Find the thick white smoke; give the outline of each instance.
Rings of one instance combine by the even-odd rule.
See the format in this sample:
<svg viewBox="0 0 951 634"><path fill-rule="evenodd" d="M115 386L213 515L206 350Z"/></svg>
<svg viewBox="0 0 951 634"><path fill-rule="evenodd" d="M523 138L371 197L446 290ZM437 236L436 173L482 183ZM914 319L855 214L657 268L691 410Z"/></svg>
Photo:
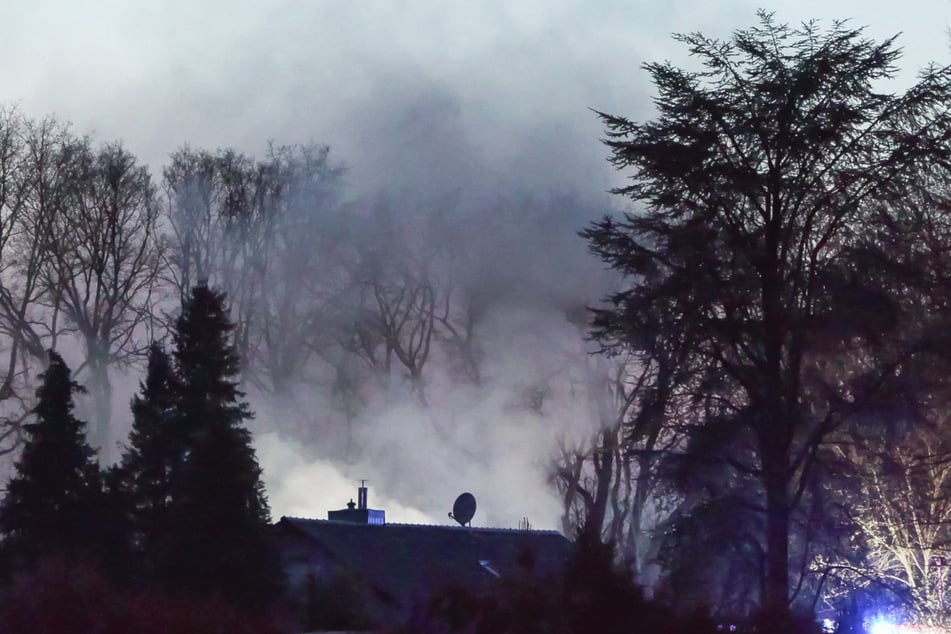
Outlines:
<svg viewBox="0 0 951 634"><path fill-rule="evenodd" d="M274 514L321 516L352 498L358 478L370 480L372 505L386 509L391 520L443 522L456 494L469 489L479 500L476 524L514 526L525 515L537 527L557 527L560 509L546 476L559 435L587 433L596 419L584 392L585 345L568 313L597 300L603 287L574 232L609 206L596 196L622 180L605 162L601 127L589 108L641 118L651 113L650 88L638 66L647 61L685 61L683 48L670 40L670 32L700 30L719 37L752 23L754 7L745 1L673 3L621 0L598 3L489 0L450 7L441 2L265 3L254 1L141 3L107 0L71 4L43 0L9 4L0 23L0 103L19 102L31 116L52 112L104 140L120 138L158 173L170 152L184 142L203 148L232 147L259 155L270 138L280 143L327 142L348 166L353 196L369 197L384 189L397 203L460 191L466 199L510 198L523 192L574 191L582 198L575 211L537 225L536 235L516 236L523 250L486 258L470 274L504 296L478 325L484 365L482 385L473 388L454 380L437 354L425 369L427 408L398 391L378 398L347 425L334 412L324 384L296 385L294 402L277 405L255 394L257 443ZM945 5L917 0L904 4L901 12L857 0L833 5L811 1L772 3L780 20L855 17L856 25L871 24L874 38L904 30L909 69L946 56ZM130 426L127 406L139 377L134 373L115 377L114 424L119 444ZM485 251L511 211L487 207L484 234L467 247Z"/></svg>

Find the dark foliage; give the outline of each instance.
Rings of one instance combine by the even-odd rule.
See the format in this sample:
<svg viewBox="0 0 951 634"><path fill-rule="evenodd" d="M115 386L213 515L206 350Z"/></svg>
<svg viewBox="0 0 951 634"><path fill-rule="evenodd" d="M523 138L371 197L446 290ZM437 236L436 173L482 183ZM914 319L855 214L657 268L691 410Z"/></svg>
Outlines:
<svg viewBox="0 0 951 634"><path fill-rule="evenodd" d="M372 622L364 615L358 580L345 574L340 574L329 580L318 580L312 576L308 578L302 613L302 622L304 631L344 631L372 629Z"/></svg>
<svg viewBox="0 0 951 634"><path fill-rule="evenodd" d="M96 529L95 550L91 552L90 557L111 581L126 583L145 581L137 564L139 555L134 538L134 500L126 486L124 473L120 466L113 466L101 472L101 490L96 509Z"/></svg>
<svg viewBox="0 0 951 634"><path fill-rule="evenodd" d="M231 340L234 327L229 320L223 295L200 285L193 290L174 329L176 370L178 377L175 424L187 440L180 474L173 480L164 528L164 544L157 554L159 580L166 591L198 597L216 597L252 612L266 610L279 594L281 575L277 557L268 536L269 511L250 433L243 425L252 415L238 388L239 358Z"/></svg>
<svg viewBox="0 0 951 634"><path fill-rule="evenodd" d="M0 527L4 534L4 546L12 563L18 568L33 563L42 555L54 553L60 556L87 556L103 548L101 528L104 497L94 452L85 440L85 423L74 416L73 394L83 389L71 379L69 368L57 353L50 351L48 368L41 377L43 382L38 389L34 421L25 425L26 442L0 508Z"/></svg>
<svg viewBox="0 0 951 634"><path fill-rule="evenodd" d="M576 548L561 574L545 576L532 574L530 552L520 559L524 567L514 575L502 577L490 593L479 595L458 587L450 587L434 594L423 604L403 631L425 634L465 632L475 634L586 634L591 632L684 633L698 634L716 631L713 622L701 616L679 619L661 605L646 599L626 566L617 564L613 546L602 543L594 532L582 530L576 543Z"/></svg>
<svg viewBox="0 0 951 634"><path fill-rule="evenodd" d="M39 634L127 634L133 632L140 634L278 634L292 630L261 620L249 618L245 612L222 602L196 598L173 599L148 592L128 592L115 586L89 562L71 564L55 559L47 559L40 562L31 572L19 575L0 592L0 631Z"/></svg>
<svg viewBox="0 0 951 634"><path fill-rule="evenodd" d="M713 508L710 503L728 500L762 517L733 524L737 530L711 549L747 542L762 550L763 566L748 566L771 614L780 614L806 585L790 585L805 570L816 536L806 521L798 528L803 508L811 508L822 445L839 430L884 403L914 403L906 375L919 356L933 351L919 322L921 295L909 291L927 277L925 268L898 263L894 244L908 242L901 202L928 185L923 175L944 171L949 163L951 68L928 68L910 90L901 96L877 92L878 83L893 77L899 53L892 40L877 43L839 22L823 33L812 22L792 29L761 12L759 25L720 42L697 34L678 36L702 66L696 73L664 63L646 65L657 89L657 119L641 124L602 112L614 166L633 171L630 184L615 191L640 206L619 218L606 218L582 232L594 253L627 278L626 287L595 313L594 336L611 352L633 353L646 367L657 366L655 392L665 394L662 416L634 416L631 435L643 434L642 421L662 425L670 446L664 471L685 502L676 531L689 528L693 511Z"/></svg>
<svg viewBox="0 0 951 634"><path fill-rule="evenodd" d="M140 394L134 397L131 404L133 424L129 439L129 446L123 457L121 469L122 486L130 501L131 530L135 547L142 559L142 572L147 576L155 575L155 556L162 550L170 518L167 508L172 498L173 484L180 473L188 442L176 412L178 382L170 358L159 344L154 343L149 347L146 379L140 385Z"/></svg>

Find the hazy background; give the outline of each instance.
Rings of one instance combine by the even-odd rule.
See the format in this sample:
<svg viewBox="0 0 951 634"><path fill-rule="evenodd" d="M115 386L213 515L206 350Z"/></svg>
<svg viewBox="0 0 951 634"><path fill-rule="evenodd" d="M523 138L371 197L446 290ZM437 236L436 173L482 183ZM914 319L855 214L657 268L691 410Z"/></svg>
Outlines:
<svg viewBox="0 0 951 634"><path fill-rule="evenodd" d="M598 297L597 268L572 232L613 204L602 193L618 181L598 140L602 130L590 108L641 118L650 116L650 87L640 64L663 59L689 63L670 33L700 30L719 37L754 24L757 5L776 12L780 21L850 18L877 39L901 32L903 84L927 61L947 62L951 1L911 0L899 4L803 1L756 4L737 1L628 1L332 2L328 0L196 2L3 0L0 15L0 103L18 103L29 116L53 114L101 140L120 138L159 175L167 155L182 144L213 149L225 146L260 155L268 143L330 143L334 160L347 164L349 196L369 196L386 189L398 201L458 190L480 199L507 192L573 192L581 203L525 242L537 252L512 265L538 269L519 277L544 287L546 301L496 306L482 326L487 380L480 390L461 389L434 372L427 390L431 402L425 411L409 404L364 412L358 432L360 460L334 461L335 431L320 424L320 394L304 394L295 415L321 430L301 439L269 423L287 412L255 400L257 441L274 515L321 516L355 496L356 479L370 479L371 506L385 508L391 521L444 522L456 493L470 489L480 501L475 524L513 526L525 515L536 527L555 528L560 508L545 478L556 436L589 427L587 404L567 388L550 396L543 412L527 412L513 396L554 373L568 376L587 360L577 327L564 318L570 303L593 303ZM116 424L127 430L126 406L137 376L117 385Z"/></svg>

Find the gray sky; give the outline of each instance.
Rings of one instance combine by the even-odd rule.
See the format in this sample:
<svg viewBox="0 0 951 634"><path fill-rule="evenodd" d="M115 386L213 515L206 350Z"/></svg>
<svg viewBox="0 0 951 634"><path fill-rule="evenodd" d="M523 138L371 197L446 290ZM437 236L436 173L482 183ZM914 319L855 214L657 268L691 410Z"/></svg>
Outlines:
<svg viewBox="0 0 951 634"><path fill-rule="evenodd" d="M137 0L1 0L5 5L0 23L0 103L20 102L29 115L52 113L103 139L122 138L139 155L156 166L182 142L205 147L233 146L257 153L269 138L281 143L312 141L331 143L337 156L351 165L354 180L368 186L390 181L381 174L396 169L395 179L430 178L433 170L444 172L448 181L494 179L501 173L537 187L553 183L602 188L611 174L597 140L600 130L588 107L637 116L646 106L647 78L638 68L643 61L683 58L683 51L669 39L670 32L699 30L723 36L753 23L756 4L744 1L552 0L409 1L259 0L141 2ZM781 20L852 18L879 38L902 30L906 69L917 68L930 59L949 60L947 30L951 6L948 0L907 0L901 3L801 0L767 3Z"/></svg>
<svg viewBox="0 0 951 634"><path fill-rule="evenodd" d="M616 178L598 141L601 129L589 107L638 118L650 116L650 86L640 64L665 59L686 63L684 50L670 39L671 32L701 31L721 38L755 23L755 4L746 1L568 0L389 0L258 0L141 2L137 0L0 0L0 104L19 103L28 116L54 114L103 141L121 138L140 157L156 167L181 143L207 148L232 147L259 155L269 139L281 143L323 142L333 145L333 156L351 166L349 179L357 189L454 187L490 192L499 186L603 192ZM902 83L928 61L951 62L947 33L951 15L951 0L910 0L890 4L857 0L801 0L766 3L780 21L850 18L878 39L903 31ZM341 474L328 466L307 461L271 436L259 440L275 513L321 514L352 496L353 477L366 477L366 472ZM449 505L463 478L475 483L492 471L498 479L481 481L484 490L496 490L498 509L520 477L526 494L545 487L537 457L519 453L533 442L508 434L484 439L486 454L505 458L460 475L449 455L441 472L421 473L410 485L446 483L433 497ZM513 430L533 430L531 421L515 425L505 406L461 394L438 412L492 422L505 415ZM373 497L405 521L445 518L440 502L428 509L405 493ZM558 505L547 497L529 512L541 527L553 527ZM384 429L420 424L418 413L385 412L395 423ZM313 482L324 483L320 499L312 493ZM458 423L461 432L483 427Z"/></svg>

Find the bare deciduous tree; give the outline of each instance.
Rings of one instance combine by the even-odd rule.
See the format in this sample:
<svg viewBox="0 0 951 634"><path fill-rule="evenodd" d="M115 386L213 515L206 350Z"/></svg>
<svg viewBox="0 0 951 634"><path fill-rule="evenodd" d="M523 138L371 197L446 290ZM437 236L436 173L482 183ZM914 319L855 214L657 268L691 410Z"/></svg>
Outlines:
<svg viewBox="0 0 951 634"><path fill-rule="evenodd" d="M87 140L76 140L70 151L71 180L66 193L63 209L54 218L45 278L49 300L60 309L68 325L75 329L85 348L85 360L76 373L87 373L86 381L95 406L92 444L101 448L101 456L108 461L111 416L112 388L109 371L115 364L123 364L140 352L149 339L153 312L153 294L161 255L158 231L159 210L148 169L137 163L135 156L119 144L111 144L94 151Z"/></svg>
<svg viewBox="0 0 951 634"><path fill-rule="evenodd" d="M25 118L14 109L0 112L0 253L0 331L9 336L9 348L5 349L4 370L0 399L4 402L7 425L1 432L3 452L13 448L17 425L31 410L33 397L32 380L44 365L47 358L46 349L54 347L61 331L59 304L48 297L46 280L56 219L62 213L70 180L70 157L75 141L67 126L51 118L36 121Z"/></svg>
<svg viewBox="0 0 951 634"><path fill-rule="evenodd" d="M563 529L566 534L575 534L582 524L596 527L603 539L615 543L620 556L630 565L639 579L648 582L652 532L669 511L671 496L661 487L658 472L658 457L674 433L663 425L651 428L637 420L654 396L651 382L658 370L654 364L643 365L632 357L599 358L583 358L584 394L575 394L588 400L593 431L570 444L563 438L559 441L560 455L552 474L564 502Z"/></svg>
<svg viewBox="0 0 951 634"><path fill-rule="evenodd" d="M431 252L414 237L421 235L414 222L419 218L397 217L393 210L382 204L367 218L362 241L357 247L358 259L351 275L359 298L358 318L355 322L355 340L359 345L353 349L364 356L384 379L389 380L395 359L405 370L411 391L425 403L423 369L429 357L435 332L437 309L436 291L430 279Z"/></svg>
<svg viewBox="0 0 951 634"><path fill-rule="evenodd" d="M342 168L331 164L327 146L272 146L266 158L258 167L261 178L259 198L262 236L258 243L256 260L262 280L256 321L251 326L256 363L267 377L269 389L284 394L290 383L299 377L315 351L319 352L333 341L330 331L337 316L337 306L346 290L347 276L344 267L346 245L341 236L345 224L340 217L339 191Z"/></svg>
<svg viewBox="0 0 951 634"><path fill-rule="evenodd" d="M946 566L951 563L951 440L940 422L936 424L919 423L901 432L884 433L878 428L856 432L830 447L838 459L839 507L852 529L845 556L838 556L832 551L822 552L811 564L817 575L824 575L826 601L834 602L841 594L861 589L890 593L892 600L902 603L924 623L947 623L950 610Z"/></svg>
<svg viewBox="0 0 951 634"><path fill-rule="evenodd" d="M284 391L326 335L329 304L336 300L342 282L334 252L342 248L336 231L337 193L342 168L331 165L328 148L321 146L272 146L265 160L257 161L230 150L212 153L185 148L174 154L165 174L172 234L168 258L172 285L184 292L198 280L206 280L227 293L236 330L236 343L244 360L244 379L265 390Z"/></svg>

